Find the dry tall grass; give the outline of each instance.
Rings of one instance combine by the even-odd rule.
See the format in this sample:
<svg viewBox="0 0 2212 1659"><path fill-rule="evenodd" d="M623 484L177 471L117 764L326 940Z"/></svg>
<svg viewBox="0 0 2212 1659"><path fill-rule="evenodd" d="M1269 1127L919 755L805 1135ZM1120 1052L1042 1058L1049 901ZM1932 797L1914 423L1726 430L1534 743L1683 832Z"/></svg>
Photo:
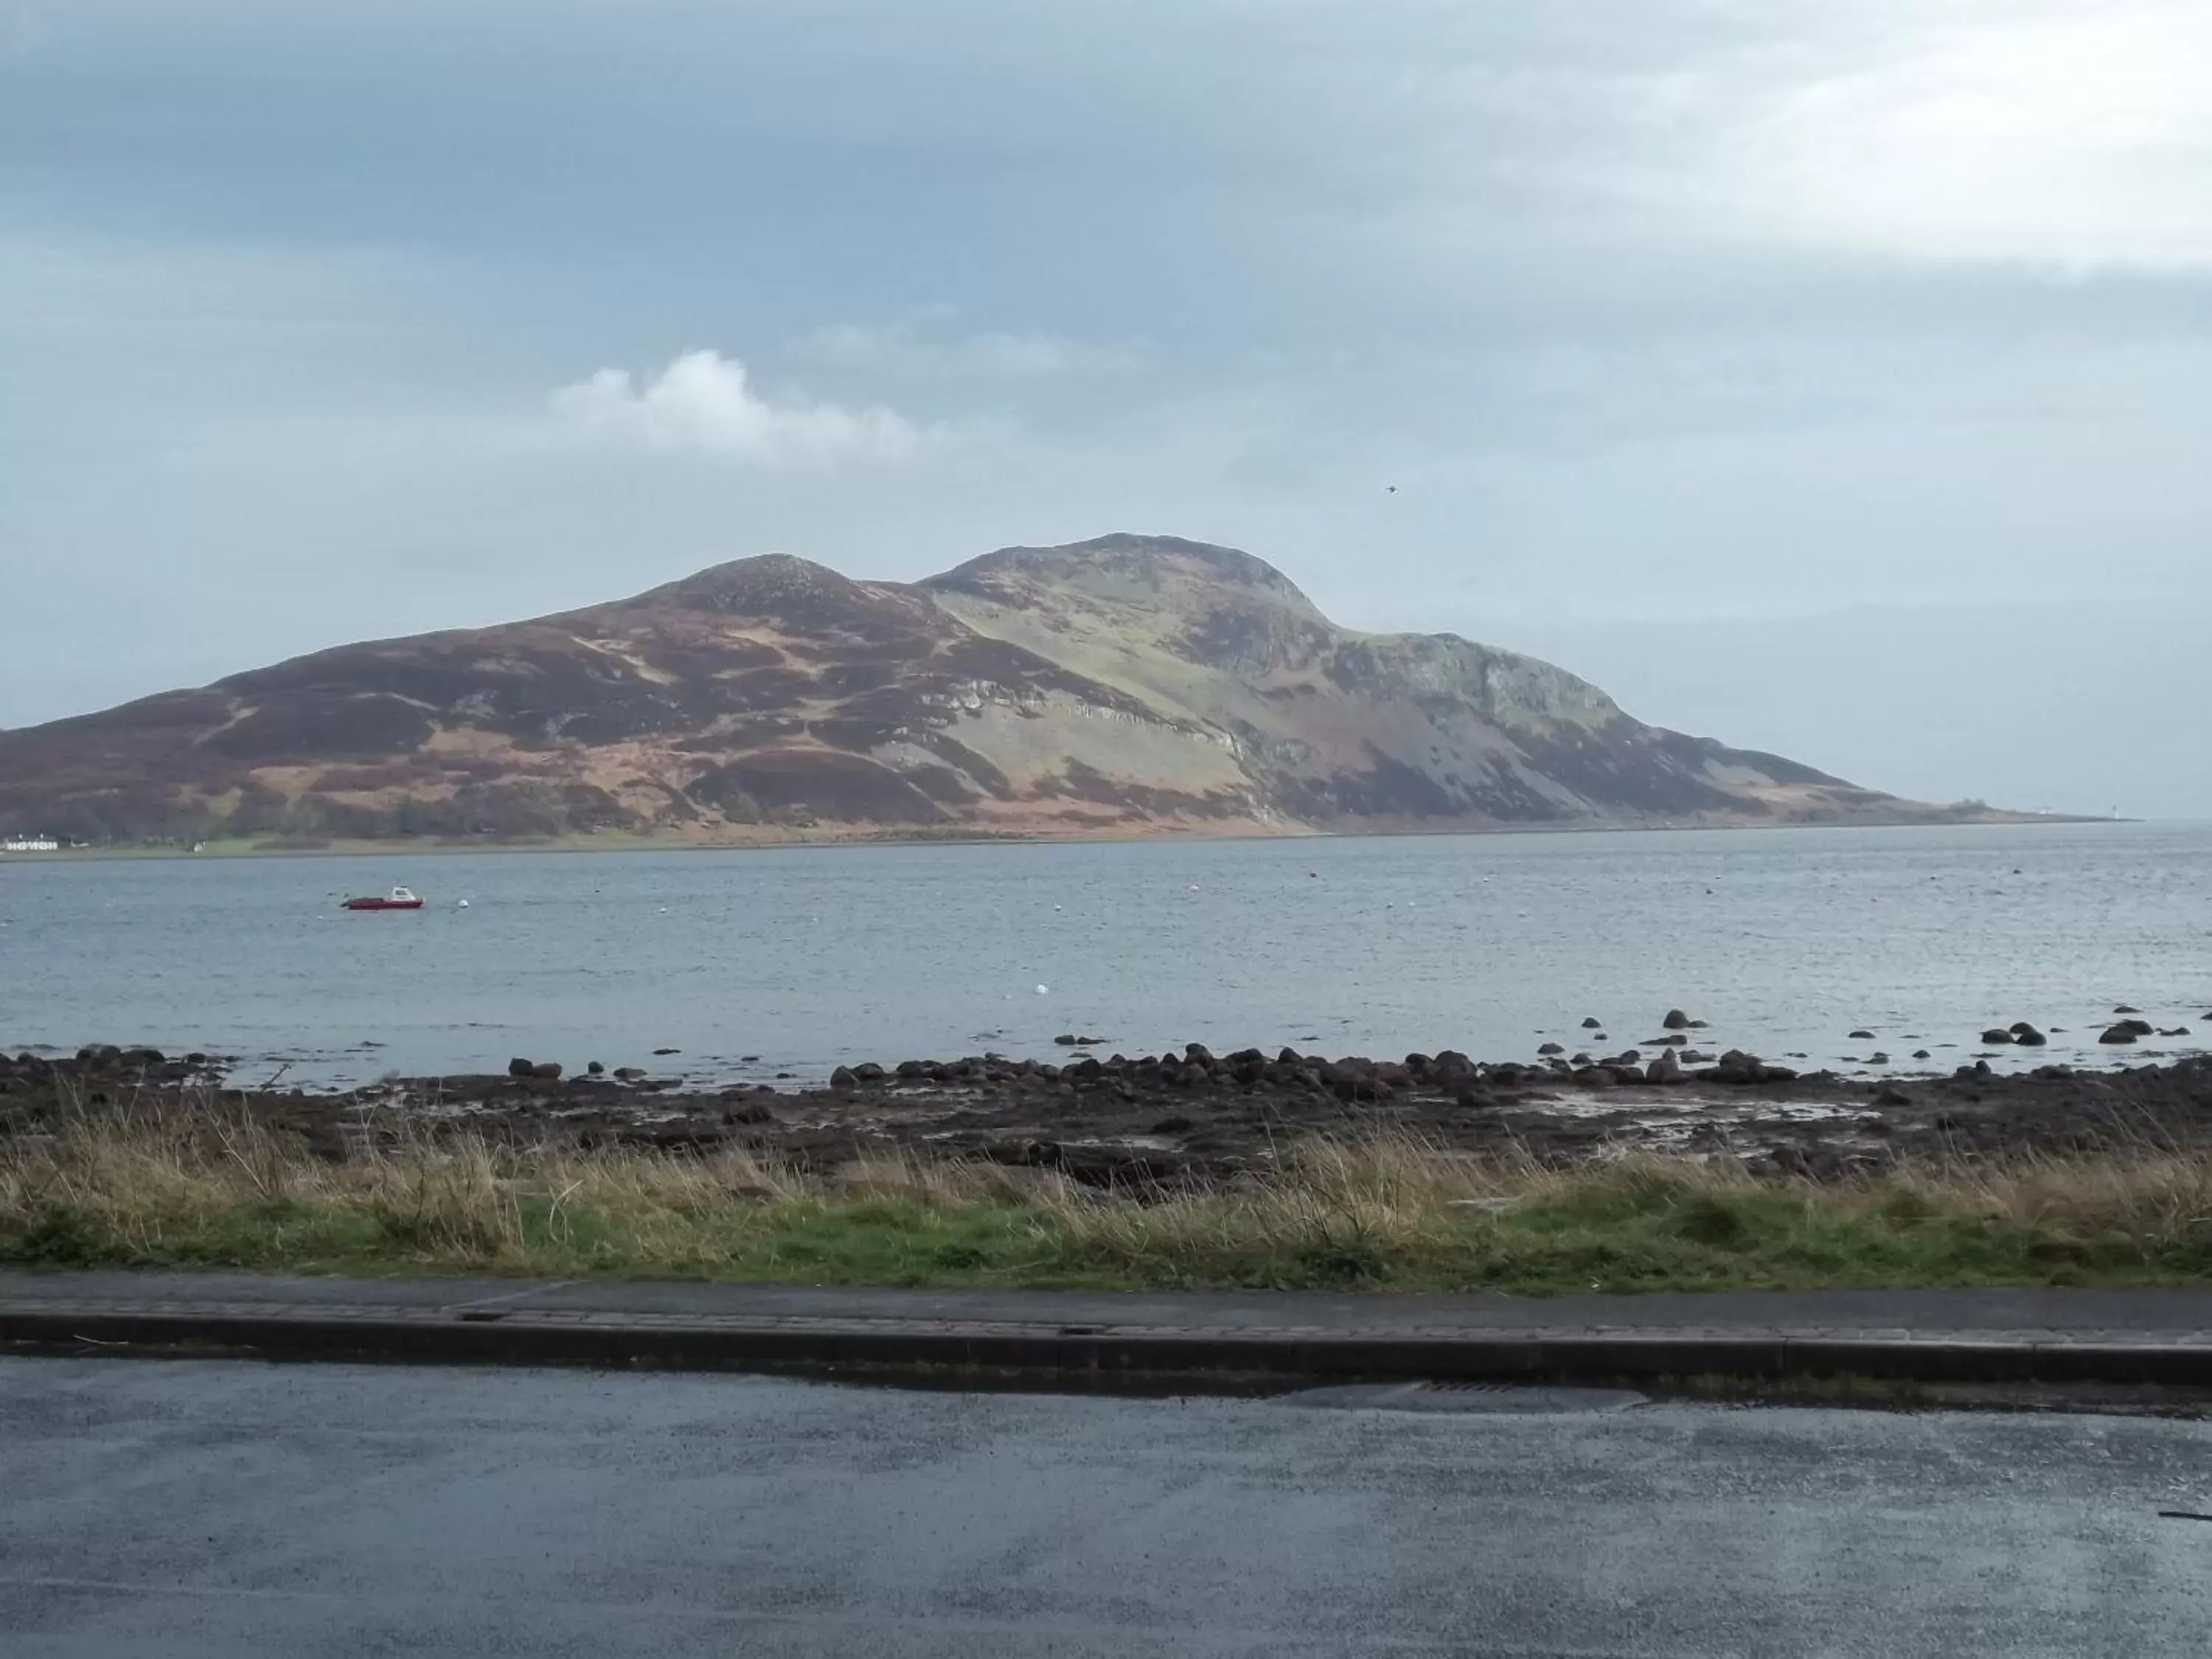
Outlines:
<svg viewBox="0 0 2212 1659"><path fill-rule="evenodd" d="M0 1259L239 1263L998 1283L1492 1285L1533 1289L1730 1283L2131 1282L2196 1279L2212 1267L2212 1155L2146 1148L2116 1158L1942 1164L1829 1184L1757 1178L1739 1164L1630 1155L1575 1170L1477 1158L1401 1139L1304 1143L1285 1152L1277 1173L1226 1188L1099 1194L1048 1174L899 1154L870 1156L829 1176L803 1175L733 1150L705 1155L500 1144L396 1118L332 1159L230 1105L204 1102L75 1115L50 1137L0 1139Z"/></svg>

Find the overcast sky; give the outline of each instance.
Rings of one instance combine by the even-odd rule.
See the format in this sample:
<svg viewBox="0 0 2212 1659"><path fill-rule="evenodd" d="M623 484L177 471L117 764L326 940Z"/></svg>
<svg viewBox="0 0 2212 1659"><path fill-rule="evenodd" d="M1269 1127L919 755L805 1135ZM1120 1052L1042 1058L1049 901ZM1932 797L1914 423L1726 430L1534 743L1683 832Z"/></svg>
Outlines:
<svg viewBox="0 0 2212 1659"><path fill-rule="evenodd" d="M781 549L864 576L913 579L991 548L1133 529L1224 541L1268 557L1348 625L1450 630L1548 656L1607 687L1635 714L1924 797L2212 817L2212 6L2200 0L0 0L0 726L25 725L356 637L509 619L633 592L717 560Z"/></svg>

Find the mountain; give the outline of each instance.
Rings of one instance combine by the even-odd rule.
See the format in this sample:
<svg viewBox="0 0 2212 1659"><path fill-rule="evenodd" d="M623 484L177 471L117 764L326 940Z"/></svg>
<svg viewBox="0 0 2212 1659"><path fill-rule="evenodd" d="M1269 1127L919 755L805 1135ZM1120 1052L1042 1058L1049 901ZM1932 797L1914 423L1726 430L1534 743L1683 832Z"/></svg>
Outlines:
<svg viewBox="0 0 2212 1659"><path fill-rule="evenodd" d="M815 835L1072 835L1721 823L1942 821L1992 814L1905 802L1789 761L1642 724L1593 685L1546 663L1446 635L1366 635L1333 625L1281 572L1245 552L1173 538L1117 535L1064 547L1003 549L915 585L854 581L821 565L778 554L726 563L625 600L508 625L346 646L78 718L0 733L0 827L99 842L248 836L296 841L623 832L706 842Z"/></svg>

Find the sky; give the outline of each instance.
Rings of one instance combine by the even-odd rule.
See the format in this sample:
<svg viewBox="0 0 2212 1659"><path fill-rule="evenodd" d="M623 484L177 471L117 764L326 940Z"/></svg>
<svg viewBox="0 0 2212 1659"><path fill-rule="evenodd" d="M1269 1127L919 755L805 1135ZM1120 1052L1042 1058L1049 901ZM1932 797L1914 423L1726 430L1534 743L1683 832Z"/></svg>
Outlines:
<svg viewBox="0 0 2212 1659"><path fill-rule="evenodd" d="M788 550L866 578L915 579L994 548L1133 530L1224 542L1268 558L1347 626L1453 631L1561 662L1646 718L1925 798L2154 817L2212 817L2212 8L2200 0L0 0L0 727L32 724L353 639L513 619L626 594L729 557Z"/></svg>

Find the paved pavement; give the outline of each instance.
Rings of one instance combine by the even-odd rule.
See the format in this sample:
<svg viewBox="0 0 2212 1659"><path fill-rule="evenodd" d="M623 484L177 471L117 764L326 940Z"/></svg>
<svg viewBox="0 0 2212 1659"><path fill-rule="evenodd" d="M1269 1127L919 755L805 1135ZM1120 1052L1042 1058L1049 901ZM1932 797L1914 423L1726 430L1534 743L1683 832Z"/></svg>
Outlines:
<svg viewBox="0 0 2212 1659"><path fill-rule="evenodd" d="M2212 1340L2212 1286L2123 1290L2057 1289L1613 1294L1532 1297L1360 1292L1159 1292L903 1289L600 1279L556 1281L486 1277L416 1279L302 1277L249 1273L0 1269L0 1301L252 1303L319 1308L371 1306L436 1310L491 1307L527 1310L704 1316L852 1318L1054 1325L1083 1322L1149 1328L1296 1328L1316 1331L1553 1329L1780 1329L1808 1331L2191 1334Z"/></svg>
<svg viewBox="0 0 2212 1659"><path fill-rule="evenodd" d="M1379 1409L1389 1389L1236 1401L930 1393L699 1375L0 1358L0 1626L10 1659L228 1659L251 1655L805 1656L1502 1655L1725 1659L1729 1656L2196 1656L2212 1626L2212 1523L2160 1517L2159 1510L2212 1509L2212 1425L2140 1419L1742 1409L1638 1403L1633 1395L1468 1392L1466 1412Z"/></svg>
<svg viewBox="0 0 2212 1659"><path fill-rule="evenodd" d="M981 1365L1067 1373L1250 1374L1306 1376L1656 1376L1714 1373L1775 1376L1850 1373L1936 1381L2212 1384L2212 1288L1571 1296L1553 1298L1370 1294L952 1291L611 1281L307 1279L240 1273L49 1273L0 1271L0 1340L61 1345L192 1343L258 1352L737 1368L812 1364Z"/></svg>

